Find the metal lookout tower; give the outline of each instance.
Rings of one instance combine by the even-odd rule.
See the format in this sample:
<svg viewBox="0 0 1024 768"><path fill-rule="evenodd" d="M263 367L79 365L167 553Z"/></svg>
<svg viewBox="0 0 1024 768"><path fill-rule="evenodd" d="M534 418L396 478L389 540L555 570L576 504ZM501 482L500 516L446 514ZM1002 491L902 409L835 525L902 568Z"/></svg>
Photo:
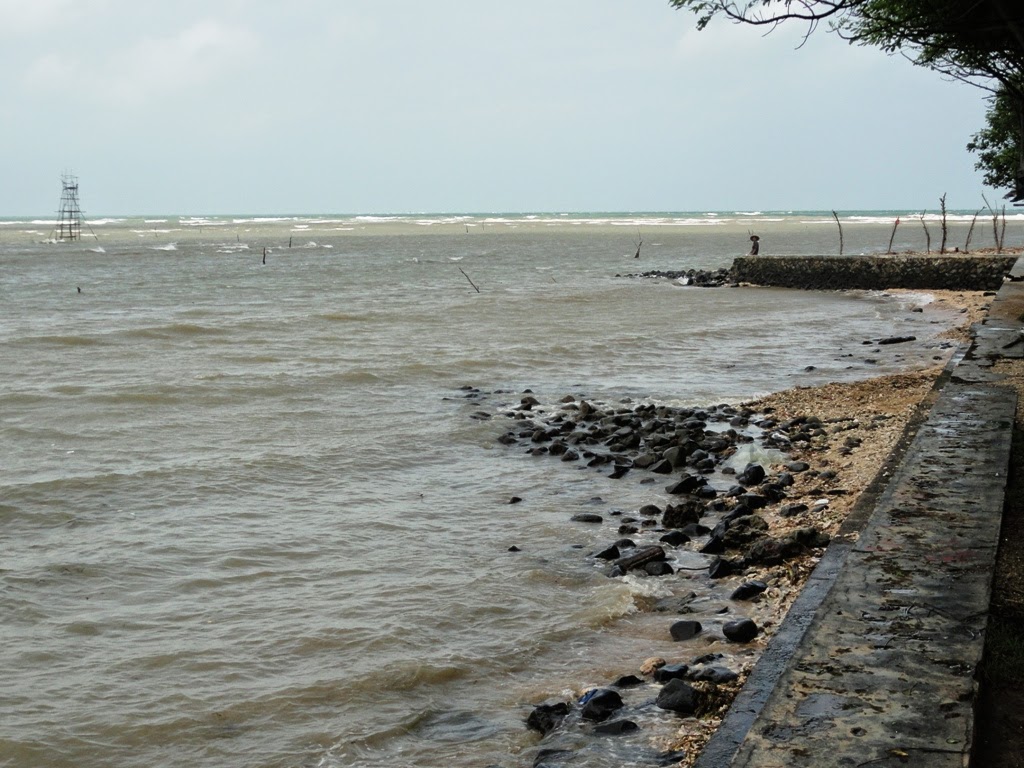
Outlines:
<svg viewBox="0 0 1024 768"><path fill-rule="evenodd" d="M66 172L62 177L62 193L59 213L55 229L55 236L57 240L62 241L69 240L73 241L81 239L82 215L78 197L78 184L77 177Z"/></svg>

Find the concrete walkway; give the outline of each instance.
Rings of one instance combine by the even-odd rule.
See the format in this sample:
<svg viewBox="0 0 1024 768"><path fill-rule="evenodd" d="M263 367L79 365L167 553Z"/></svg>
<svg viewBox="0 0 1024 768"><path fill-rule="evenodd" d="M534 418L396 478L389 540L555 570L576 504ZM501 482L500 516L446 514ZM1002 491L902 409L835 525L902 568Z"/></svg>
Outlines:
<svg viewBox="0 0 1024 768"><path fill-rule="evenodd" d="M995 358L1024 356L1023 336L1024 284L1008 283L1000 291L985 325L975 329L976 342L938 387L935 400L885 486L833 542L749 678L722 725L697 762L698 768L826 766L923 766L938 768L970 766L977 684L974 674L981 660L1002 511L1016 398L989 370Z"/></svg>

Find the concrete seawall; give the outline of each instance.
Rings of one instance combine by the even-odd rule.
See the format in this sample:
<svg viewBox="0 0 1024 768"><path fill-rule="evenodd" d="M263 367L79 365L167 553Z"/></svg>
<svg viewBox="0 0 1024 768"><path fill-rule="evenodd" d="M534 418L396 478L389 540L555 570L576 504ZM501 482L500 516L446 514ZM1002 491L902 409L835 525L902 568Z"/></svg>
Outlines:
<svg viewBox="0 0 1024 768"><path fill-rule="evenodd" d="M772 768L848 766L971 766L978 682L975 672L981 663L1004 501L1017 394L989 370L996 359L1024 357L1024 283L1002 283L987 320L973 329L973 342L950 365L905 436L894 470L876 494L866 494L825 554L697 763L697 768ZM913 283L907 287L940 287Z"/></svg>
<svg viewBox="0 0 1024 768"><path fill-rule="evenodd" d="M915 289L980 290L998 290L1015 263L1016 256L930 255L897 255L868 256L765 256L737 258L733 263L732 276L738 282L777 287L827 290L848 289L885 290L895 288Z"/></svg>

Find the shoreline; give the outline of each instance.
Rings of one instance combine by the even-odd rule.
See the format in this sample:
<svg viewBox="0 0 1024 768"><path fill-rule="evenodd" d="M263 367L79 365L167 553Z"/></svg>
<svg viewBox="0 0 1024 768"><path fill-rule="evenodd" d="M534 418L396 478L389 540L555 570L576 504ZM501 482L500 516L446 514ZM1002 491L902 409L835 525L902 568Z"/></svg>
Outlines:
<svg viewBox="0 0 1024 768"><path fill-rule="evenodd" d="M955 342L951 351L932 367L854 381L785 389L732 406L697 409L697 416L742 426L744 417L760 425L761 435L749 441L785 450L785 458L762 463L763 478L743 478L743 467L726 468L725 475L737 473L744 482L727 494L707 492L696 519L714 526L709 539L695 535L689 553L713 554L708 571L716 589L727 593L754 582L764 588L748 599L729 595L729 619L750 620L755 625L754 636L737 642L722 636L716 617L690 612L684 601L676 605L704 642L699 646L680 641L678 658L635 659L632 685L644 685L649 693L676 676L697 700L691 711L655 705L683 717L672 736L657 745L667 765L691 766L715 731L770 638L777 629L833 536L845 536L842 526L872 483L884 475L886 464L947 365L969 339L971 326L986 317L992 293L979 292L890 290L889 296L928 293L937 309L957 311L964 318L937 336ZM595 733L607 733L606 727L634 730L625 677L608 687L579 692L585 696L621 691L628 701L596 717L586 715L586 704L576 720L572 702L566 711L574 727L592 720ZM669 521L666 510L639 509L636 528L637 533L667 534L681 528L678 514ZM548 720L539 743L535 765L548 765L544 757L560 740L547 737L562 726L562 716ZM651 563L673 561L671 548L687 545L678 541L673 545L663 545L667 558L653 557L642 576L650 578L672 573L672 566L651 568ZM550 418L566 434L567 414L590 404L564 403ZM732 457L745 440L741 437L725 447L713 470L706 466L702 472L720 471L722 460ZM623 475L638 464L619 457L595 463L613 465ZM534 430L528 439L535 454L545 454L544 439ZM634 566L620 564L635 552L615 553L624 574ZM701 489L700 483L678 498L696 500ZM726 542L725 548L709 546L717 536ZM742 654L729 654L731 648L742 649ZM547 712L541 704L534 712ZM728 499L742 499L734 506Z"/></svg>

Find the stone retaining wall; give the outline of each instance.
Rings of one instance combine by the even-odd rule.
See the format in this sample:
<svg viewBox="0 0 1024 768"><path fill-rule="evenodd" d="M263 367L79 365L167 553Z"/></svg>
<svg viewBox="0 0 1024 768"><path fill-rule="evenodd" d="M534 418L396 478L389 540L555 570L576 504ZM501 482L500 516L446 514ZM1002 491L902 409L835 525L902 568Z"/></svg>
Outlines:
<svg viewBox="0 0 1024 768"><path fill-rule="evenodd" d="M998 290L1017 260L1014 256L922 255L880 255L876 256L786 256L740 257L733 262L733 278L738 282L777 287L826 290L857 289L882 290L890 288L968 290Z"/></svg>

